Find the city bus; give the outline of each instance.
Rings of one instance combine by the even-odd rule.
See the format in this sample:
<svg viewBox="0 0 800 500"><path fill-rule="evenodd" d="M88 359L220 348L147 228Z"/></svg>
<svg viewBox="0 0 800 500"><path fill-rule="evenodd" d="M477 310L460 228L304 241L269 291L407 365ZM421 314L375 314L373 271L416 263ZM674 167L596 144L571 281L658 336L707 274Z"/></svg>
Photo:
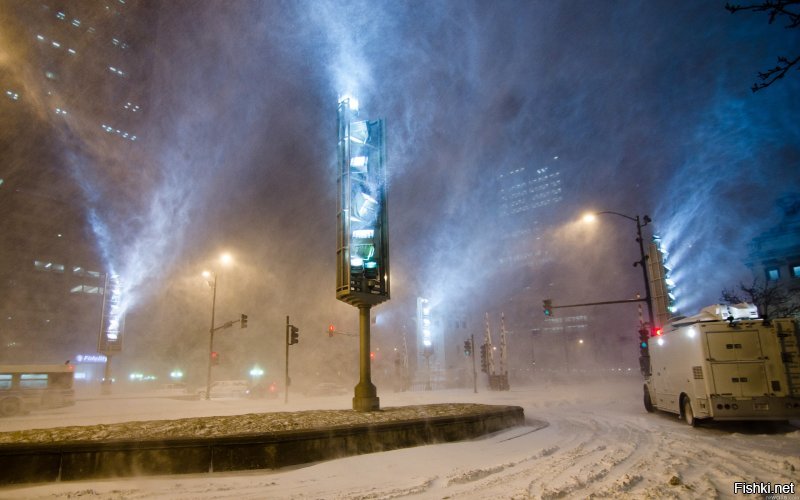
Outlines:
<svg viewBox="0 0 800 500"><path fill-rule="evenodd" d="M61 364L0 365L0 417L12 416L28 412L32 410L54 408L73 405L75 401L73 384L74 380L74 365Z"/></svg>

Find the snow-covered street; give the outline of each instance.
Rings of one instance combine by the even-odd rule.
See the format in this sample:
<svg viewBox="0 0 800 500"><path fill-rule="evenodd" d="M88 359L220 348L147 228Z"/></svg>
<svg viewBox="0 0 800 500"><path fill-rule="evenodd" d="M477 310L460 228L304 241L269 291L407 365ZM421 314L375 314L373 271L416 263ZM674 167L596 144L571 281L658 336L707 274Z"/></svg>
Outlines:
<svg viewBox="0 0 800 500"><path fill-rule="evenodd" d="M382 407L445 402L467 402L522 405L527 419L547 421L546 428L518 427L473 441L425 446L346 458L285 469L219 474L107 480L0 488L1 499L36 498L346 498L585 498L590 496L612 498L734 498L734 482L767 482L774 484L800 483L800 430L797 425L737 424L715 424L692 428L670 414L646 414L641 402L641 380L636 376L601 379L586 376L585 381L540 383L503 392L460 390L402 393L379 392ZM277 400L161 401L121 400L115 405L80 400L75 408L0 421L0 431L61 425L107 423L128 420L245 413L263 408L272 411L349 407L349 396L303 398L296 396L286 405ZM141 411L130 412L130 403Z"/></svg>

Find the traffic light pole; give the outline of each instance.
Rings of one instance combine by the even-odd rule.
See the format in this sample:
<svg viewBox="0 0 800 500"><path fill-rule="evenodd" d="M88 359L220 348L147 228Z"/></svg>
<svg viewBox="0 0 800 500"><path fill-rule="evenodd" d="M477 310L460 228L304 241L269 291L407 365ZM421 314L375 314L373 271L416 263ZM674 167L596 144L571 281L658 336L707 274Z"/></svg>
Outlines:
<svg viewBox="0 0 800 500"><path fill-rule="evenodd" d="M376 387L371 380L370 336L370 312L371 306L367 304L360 304L358 307L359 311L360 359L360 380L354 390L353 405L353 409L357 411L374 411L379 409L379 400Z"/></svg>
<svg viewBox="0 0 800 500"><path fill-rule="evenodd" d="M475 356L475 351L474 334L471 334L470 339L471 345L471 349L473 373L473 379L474 393L478 394L477 393L477 376Z"/></svg>
<svg viewBox="0 0 800 500"><path fill-rule="evenodd" d="M286 321L286 329L285 352L285 371L284 394L284 404L288 403L289 381L289 343L290 341L289 334L290 326L289 317L287 314Z"/></svg>

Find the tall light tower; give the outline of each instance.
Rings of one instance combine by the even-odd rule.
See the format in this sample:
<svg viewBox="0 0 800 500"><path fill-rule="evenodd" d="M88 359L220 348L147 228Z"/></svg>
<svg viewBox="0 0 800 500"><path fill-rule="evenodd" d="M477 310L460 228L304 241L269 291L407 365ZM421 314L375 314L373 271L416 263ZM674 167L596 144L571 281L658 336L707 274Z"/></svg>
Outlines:
<svg viewBox="0 0 800 500"><path fill-rule="evenodd" d="M358 120L358 102L354 97L347 96L339 100L337 116L338 141L337 146L338 186L337 221L337 273L336 298L359 308L360 364L360 382L356 385L352 409L359 411L371 411L380 409L376 388L371 381L370 336L370 308L389 299L389 254L387 217L385 165L386 161L385 130L384 120Z"/></svg>

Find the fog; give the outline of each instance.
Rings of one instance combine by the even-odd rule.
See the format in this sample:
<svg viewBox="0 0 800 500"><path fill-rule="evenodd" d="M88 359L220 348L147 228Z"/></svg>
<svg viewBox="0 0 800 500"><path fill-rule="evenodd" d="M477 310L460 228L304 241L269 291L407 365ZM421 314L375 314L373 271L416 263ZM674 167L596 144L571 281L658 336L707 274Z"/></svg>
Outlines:
<svg viewBox="0 0 800 500"><path fill-rule="evenodd" d="M137 64L127 70L135 83L131 94L144 102L135 143L122 151L109 146L103 131L75 116L54 116L43 97L24 101L33 116L59 133L58 158L83 196L78 202L105 270L122 276L127 314L124 351L118 358L120 376L131 370L159 373L181 367L192 384L204 383L212 293L200 273L208 268L217 271L216 324L249 316L249 328L218 331L214 347L223 357L215 378L243 378L255 363L266 369L266 377L282 381L285 316L301 329L300 344L291 348L293 377L305 384L331 379L346 385L356 382L357 342L353 336L327 336L329 323L342 332L357 332L357 310L335 300L336 204L336 99L347 93L359 98L362 119L386 118L388 149L388 198L392 286L392 300L374 309L373 346L386 353L376 371L389 371L404 330L412 347L416 296L429 297L446 323L450 310L468 317L468 329L447 342L454 350L467 334L482 335L484 313L490 312L495 340L501 312L526 351L529 331L541 320L541 299L563 304L634 298L643 289L633 222L604 215L591 228L577 221L585 211L610 211L653 218L645 233L662 235L675 269L680 310L690 314L720 299L720 290L751 279L744 262L749 241L779 222L774 200L800 187L800 80L794 74L755 94L749 91L757 73L800 42L797 33L769 23L766 14L728 13L721 2L420 2L311 1L127 3L125 23L135 23ZM561 180L561 200L527 215L535 224L535 257L511 264L499 260L503 235L515 227L497 215L498 175L519 168L558 170ZM30 97L46 92L18 37L28 36L26 3L11 1L0 7L3 21L0 69ZM594 335L635 336L636 305L580 310L593 317ZM39 137L16 130L17 145L5 168L13 172ZM64 77L85 94L105 92L78 72ZM93 348L97 332L71 332L77 350ZM595 363L618 366L618 352L606 344ZM220 269L215 259L224 250L234 255L234 265ZM636 357L634 339L627 361Z"/></svg>

